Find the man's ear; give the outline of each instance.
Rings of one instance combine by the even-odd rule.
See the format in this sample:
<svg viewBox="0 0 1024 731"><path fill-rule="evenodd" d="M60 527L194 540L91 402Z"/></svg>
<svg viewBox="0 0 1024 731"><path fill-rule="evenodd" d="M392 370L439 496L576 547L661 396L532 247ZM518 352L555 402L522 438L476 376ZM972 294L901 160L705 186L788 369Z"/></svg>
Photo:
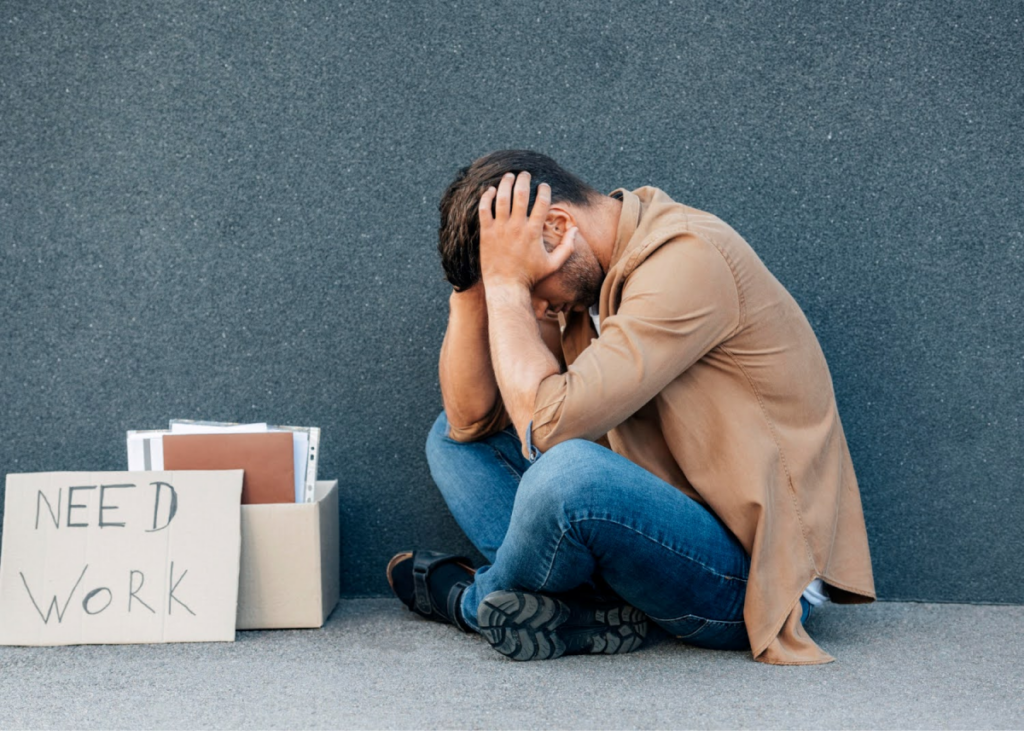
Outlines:
<svg viewBox="0 0 1024 731"><path fill-rule="evenodd" d="M543 229L543 237L546 244L551 248L557 245L562 239L567 231L571 228L576 225L574 217L564 208L556 204L549 209L545 219Z"/></svg>

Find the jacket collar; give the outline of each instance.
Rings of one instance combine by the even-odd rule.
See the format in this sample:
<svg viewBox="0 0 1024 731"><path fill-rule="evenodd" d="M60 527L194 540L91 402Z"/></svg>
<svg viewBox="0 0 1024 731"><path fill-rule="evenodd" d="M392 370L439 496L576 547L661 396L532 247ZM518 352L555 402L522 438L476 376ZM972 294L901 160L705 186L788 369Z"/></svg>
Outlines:
<svg viewBox="0 0 1024 731"><path fill-rule="evenodd" d="M615 243L608 269L611 270L619 261L629 248L629 244L637 230L642 213L642 206L640 198L634 193L622 188L614 190L610 195L621 199L622 205Z"/></svg>

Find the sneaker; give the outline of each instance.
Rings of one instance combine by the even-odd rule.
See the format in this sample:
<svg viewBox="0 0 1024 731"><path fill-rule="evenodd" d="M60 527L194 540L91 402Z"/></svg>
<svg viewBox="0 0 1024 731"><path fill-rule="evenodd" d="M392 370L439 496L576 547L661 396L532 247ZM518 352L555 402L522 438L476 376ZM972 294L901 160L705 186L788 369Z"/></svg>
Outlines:
<svg viewBox="0 0 1024 731"><path fill-rule="evenodd" d="M552 659L568 654L614 654L630 652L638 648L646 637L648 626L647 616L639 610L622 602L598 604L522 591L497 591L487 595L480 604L478 614L479 631L498 652L517 661Z"/></svg>

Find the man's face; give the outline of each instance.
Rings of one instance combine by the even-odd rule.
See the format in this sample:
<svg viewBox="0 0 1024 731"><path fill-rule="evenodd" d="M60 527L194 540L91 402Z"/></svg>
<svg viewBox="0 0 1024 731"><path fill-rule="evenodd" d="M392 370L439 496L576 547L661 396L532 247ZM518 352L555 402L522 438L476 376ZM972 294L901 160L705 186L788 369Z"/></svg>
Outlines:
<svg viewBox="0 0 1024 731"><path fill-rule="evenodd" d="M588 243L579 235L573 252L562 267L555 273L538 282L531 294L535 309L539 315L545 313L550 317L573 310L585 311L598 300L604 273ZM552 249L554 242L545 239L545 245Z"/></svg>

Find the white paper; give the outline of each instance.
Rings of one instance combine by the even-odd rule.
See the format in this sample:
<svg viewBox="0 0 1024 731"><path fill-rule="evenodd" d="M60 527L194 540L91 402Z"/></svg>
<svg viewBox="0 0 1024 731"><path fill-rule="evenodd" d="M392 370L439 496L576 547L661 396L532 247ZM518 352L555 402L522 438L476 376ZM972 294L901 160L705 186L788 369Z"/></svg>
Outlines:
<svg viewBox="0 0 1024 731"><path fill-rule="evenodd" d="M268 425L264 423L229 425L218 425L176 421L171 421L170 426L171 434L209 434L232 433L262 433L268 431Z"/></svg>
<svg viewBox="0 0 1024 731"><path fill-rule="evenodd" d="M306 458L309 444L309 438L307 433L303 432L293 432L294 478L295 476L295 502L300 503L304 502L305 494Z"/></svg>
<svg viewBox="0 0 1024 731"><path fill-rule="evenodd" d="M127 432L128 471L159 471L163 469L163 451L162 436L170 432L163 430L142 430Z"/></svg>

